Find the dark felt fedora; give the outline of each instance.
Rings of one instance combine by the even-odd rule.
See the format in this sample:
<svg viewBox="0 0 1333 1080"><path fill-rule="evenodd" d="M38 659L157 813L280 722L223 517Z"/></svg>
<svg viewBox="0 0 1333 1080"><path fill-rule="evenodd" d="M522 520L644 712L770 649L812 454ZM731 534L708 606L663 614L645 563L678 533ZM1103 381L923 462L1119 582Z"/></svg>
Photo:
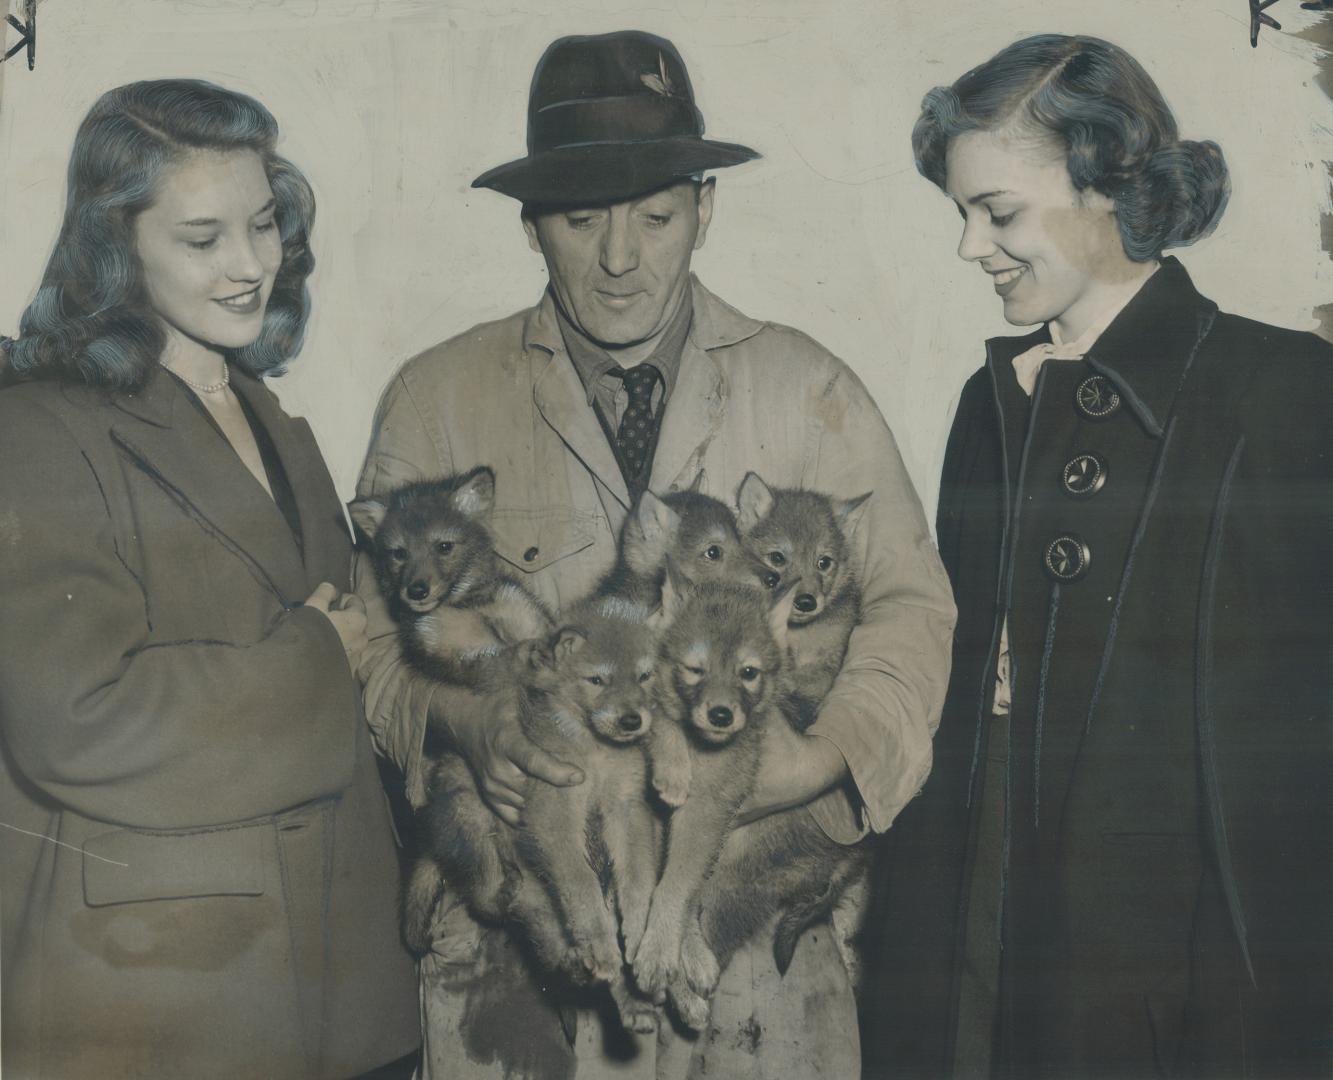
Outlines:
<svg viewBox="0 0 1333 1080"><path fill-rule="evenodd" d="M636 30L602 35L563 37L549 46L538 63L530 90L528 113L528 156L491 169L473 181L472 187L487 187L527 203L554 205L595 205L624 200L703 171L737 164L760 156L743 145L703 139L704 119L696 106L685 65L675 47L666 39Z"/></svg>

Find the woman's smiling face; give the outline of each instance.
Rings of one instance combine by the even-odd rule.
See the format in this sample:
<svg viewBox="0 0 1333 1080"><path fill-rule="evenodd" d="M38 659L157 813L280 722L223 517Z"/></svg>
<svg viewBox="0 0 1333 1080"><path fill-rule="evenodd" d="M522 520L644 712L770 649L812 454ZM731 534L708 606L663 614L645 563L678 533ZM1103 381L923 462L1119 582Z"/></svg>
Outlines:
<svg viewBox="0 0 1333 1080"><path fill-rule="evenodd" d="M164 171L153 203L135 219L135 239L149 301L172 338L177 336L214 349L236 349L252 343L261 333L266 305L283 257L276 220L274 196L259 155L249 150L223 152L203 151L194 153Z"/></svg>
<svg viewBox="0 0 1333 1080"><path fill-rule="evenodd" d="M965 223L958 253L965 260L978 262L992 278L996 292L1002 299L1006 321L1018 326L1055 321L1064 339L1073 341L1097 316L1106 296L1142 271L1124 253L1112 199L1093 190L1078 192L1070 180L1063 152L1048 142L987 131L971 131L952 140L946 156L946 193L954 200Z"/></svg>

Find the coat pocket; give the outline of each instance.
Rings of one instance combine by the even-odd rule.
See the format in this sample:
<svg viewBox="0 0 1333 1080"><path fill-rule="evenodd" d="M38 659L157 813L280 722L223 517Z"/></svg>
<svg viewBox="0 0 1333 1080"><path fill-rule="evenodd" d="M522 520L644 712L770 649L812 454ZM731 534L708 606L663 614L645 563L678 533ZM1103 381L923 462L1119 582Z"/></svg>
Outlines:
<svg viewBox="0 0 1333 1080"><path fill-rule="evenodd" d="M594 544L594 532L587 517L568 508L549 507L534 509L496 509L490 523L495 541L495 550L505 561L525 573L534 573Z"/></svg>
<svg viewBox="0 0 1333 1080"><path fill-rule="evenodd" d="M264 843L272 838L272 825L262 825L179 833L162 833L120 829L94 835L83 843L83 878L85 903L93 907L142 901L226 895L255 897L264 893Z"/></svg>

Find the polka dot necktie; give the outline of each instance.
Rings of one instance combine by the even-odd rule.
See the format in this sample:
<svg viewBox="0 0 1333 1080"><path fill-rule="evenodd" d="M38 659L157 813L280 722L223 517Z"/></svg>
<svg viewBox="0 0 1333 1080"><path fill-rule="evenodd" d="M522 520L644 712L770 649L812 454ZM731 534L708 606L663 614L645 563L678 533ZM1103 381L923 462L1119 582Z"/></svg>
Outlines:
<svg viewBox="0 0 1333 1080"><path fill-rule="evenodd" d="M640 477L655 440L655 427L652 417L652 397L654 389L661 376L659 370L651 364L643 363L620 373L629 399L617 430L616 439L628 477Z"/></svg>

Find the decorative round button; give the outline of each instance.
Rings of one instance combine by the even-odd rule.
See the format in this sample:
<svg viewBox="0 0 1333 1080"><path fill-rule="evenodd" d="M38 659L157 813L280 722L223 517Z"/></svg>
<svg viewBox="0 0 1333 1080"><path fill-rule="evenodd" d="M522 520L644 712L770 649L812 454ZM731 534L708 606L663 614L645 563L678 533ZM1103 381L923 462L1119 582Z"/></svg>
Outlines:
<svg viewBox="0 0 1333 1080"><path fill-rule="evenodd" d="M1091 552L1088 546L1078 537L1072 534L1063 534L1047 544L1044 555L1044 565L1048 574L1057 581L1062 582L1076 581L1085 575L1091 562Z"/></svg>
<svg viewBox="0 0 1333 1080"><path fill-rule="evenodd" d="M539 556L539 549L535 546L533 546L524 551L522 557L525 562L532 562Z"/></svg>
<svg viewBox="0 0 1333 1080"><path fill-rule="evenodd" d="M1089 420L1102 420L1108 418L1118 410L1121 404L1121 398L1111 382L1106 377L1099 375L1092 375L1080 382L1075 393L1075 403L1078 411Z"/></svg>
<svg viewBox="0 0 1333 1080"><path fill-rule="evenodd" d="M1099 492L1106 482L1107 464L1104 458L1094 452L1085 452L1077 455L1064 466L1062 473L1062 484L1066 493L1076 498L1087 498Z"/></svg>

